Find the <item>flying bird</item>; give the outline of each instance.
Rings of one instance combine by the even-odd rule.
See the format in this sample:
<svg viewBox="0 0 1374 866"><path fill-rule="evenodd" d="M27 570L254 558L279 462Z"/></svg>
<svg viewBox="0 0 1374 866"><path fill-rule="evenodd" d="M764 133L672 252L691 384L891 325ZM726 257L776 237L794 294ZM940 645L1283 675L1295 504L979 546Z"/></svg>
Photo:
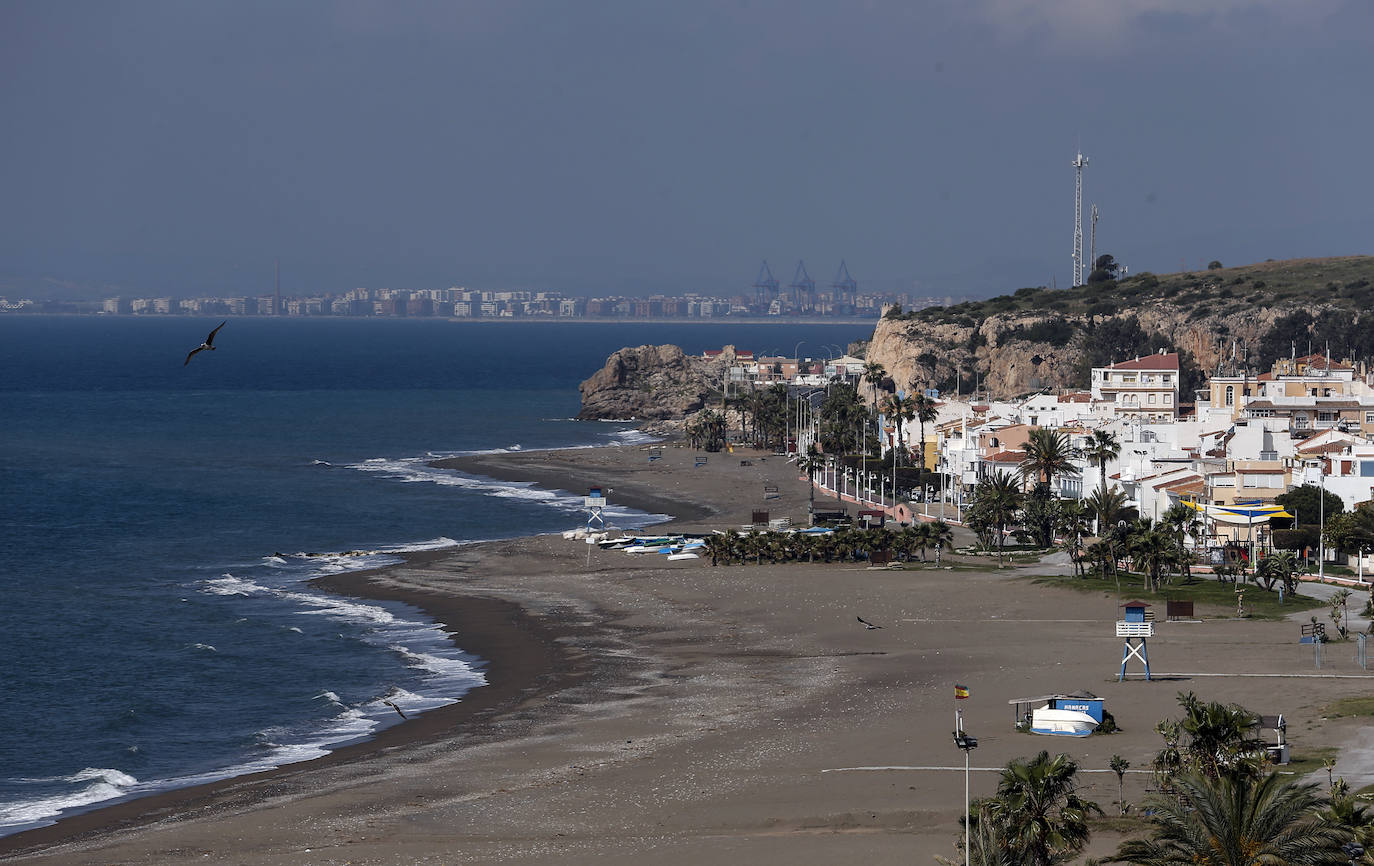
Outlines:
<svg viewBox="0 0 1374 866"><path fill-rule="evenodd" d="M883 626L875 625L861 617L856 617L859 622L864 625L867 630L879 629L884 628Z"/></svg>
<svg viewBox="0 0 1374 866"><path fill-rule="evenodd" d="M183 366L188 365L192 357L198 353L205 350L215 350L213 343L215 337L218 332L228 322L223 322L212 330L201 345L189 352Z"/></svg>
<svg viewBox="0 0 1374 866"><path fill-rule="evenodd" d="M399 706L390 700L383 699L382 703L386 704L395 710L402 719L407 719L408 717L404 713Z"/></svg>

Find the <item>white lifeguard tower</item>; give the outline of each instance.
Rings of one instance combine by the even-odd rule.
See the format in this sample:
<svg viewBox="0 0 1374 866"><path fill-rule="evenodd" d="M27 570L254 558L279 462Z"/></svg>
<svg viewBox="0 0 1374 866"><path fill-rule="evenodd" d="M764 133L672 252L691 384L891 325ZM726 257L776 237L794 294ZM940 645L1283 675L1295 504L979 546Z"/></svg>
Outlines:
<svg viewBox="0 0 1374 866"><path fill-rule="evenodd" d="M1150 604L1140 601L1122 602L1122 618L1116 622L1116 636L1125 640L1118 681L1124 680L1128 663L1131 658L1139 659L1144 668L1145 680L1151 680L1151 675L1148 658L1147 639L1153 636L1153 618L1148 610Z"/></svg>
<svg viewBox="0 0 1374 866"><path fill-rule="evenodd" d="M606 528L603 511L606 505L606 500L601 487L591 487L583 502L588 511L586 530L589 542L593 532L604 532Z"/></svg>

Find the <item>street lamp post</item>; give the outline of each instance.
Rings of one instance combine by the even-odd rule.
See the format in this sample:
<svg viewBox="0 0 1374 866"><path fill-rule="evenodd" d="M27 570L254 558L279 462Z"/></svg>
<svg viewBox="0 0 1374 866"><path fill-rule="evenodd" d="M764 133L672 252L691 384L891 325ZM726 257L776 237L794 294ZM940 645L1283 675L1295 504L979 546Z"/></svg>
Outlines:
<svg viewBox="0 0 1374 866"><path fill-rule="evenodd" d="M965 866L970 866L970 845L971 823L969 819L970 799L970 752L979 745L977 739L966 734L963 728L962 710L956 709L956 729L954 733L954 739L957 747L965 753L965 791L964 828Z"/></svg>
<svg viewBox="0 0 1374 866"><path fill-rule="evenodd" d="M1324 463L1319 462L1318 466L1320 487L1319 498L1319 582L1324 582L1324 479L1325 475L1324 468Z"/></svg>

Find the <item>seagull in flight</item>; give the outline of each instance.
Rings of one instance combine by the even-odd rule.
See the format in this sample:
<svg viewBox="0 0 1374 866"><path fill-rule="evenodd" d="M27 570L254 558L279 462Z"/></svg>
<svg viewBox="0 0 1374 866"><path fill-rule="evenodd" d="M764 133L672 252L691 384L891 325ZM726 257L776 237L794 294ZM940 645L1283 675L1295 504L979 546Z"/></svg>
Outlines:
<svg viewBox="0 0 1374 866"><path fill-rule="evenodd" d="M383 699L382 703L389 706L396 711L403 720L408 718L397 704L390 700Z"/></svg>
<svg viewBox="0 0 1374 866"><path fill-rule="evenodd" d="M189 352L183 366L188 365L192 357L198 353L205 350L209 350L213 351L215 349L213 342L216 335L219 331L228 322L223 322L212 330L201 345Z"/></svg>
<svg viewBox="0 0 1374 866"><path fill-rule="evenodd" d="M875 625L861 617L856 617L859 623L863 624L867 630L880 629L884 628L883 626Z"/></svg>

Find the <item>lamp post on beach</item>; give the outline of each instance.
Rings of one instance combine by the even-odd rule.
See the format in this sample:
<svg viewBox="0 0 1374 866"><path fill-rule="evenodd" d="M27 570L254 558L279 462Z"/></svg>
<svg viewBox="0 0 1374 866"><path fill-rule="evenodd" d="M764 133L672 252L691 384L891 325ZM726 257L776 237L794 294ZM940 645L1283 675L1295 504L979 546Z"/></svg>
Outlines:
<svg viewBox="0 0 1374 866"><path fill-rule="evenodd" d="M963 728L962 710L956 709L956 729L954 733L954 739L957 747L965 753L965 785L964 822L965 832L964 836L965 866L970 866L970 838L971 827L969 819L970 799L970 752L979 745L977 739L966 734Z"/></svg>

